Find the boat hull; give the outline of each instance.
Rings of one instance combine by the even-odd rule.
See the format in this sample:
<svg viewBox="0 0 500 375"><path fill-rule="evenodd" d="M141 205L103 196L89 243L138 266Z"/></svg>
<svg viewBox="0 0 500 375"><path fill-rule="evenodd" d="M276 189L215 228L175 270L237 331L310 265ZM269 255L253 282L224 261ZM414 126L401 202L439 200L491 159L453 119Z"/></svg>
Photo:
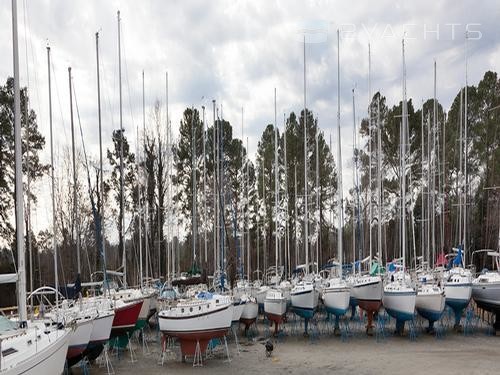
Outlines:
<svg viewBox="0 0 500 375"><path fill-rule="evenodd" d="M314 314L318 304L319 294L315 287L307 290L294 293L292 290L291 297L291 302L292 310L298 315L303 318L307 319L312 318Z"/></svg>
<svg viewBox="0 0 500 375"><path fill-rule="evenodd" d="M440 320L444 311L445 305L445 301L444 292L438 293L417 293L415 305L417 311L421 316L429 321L432 326L433 322Z"/></svg>
<svg viewBox="0 0 500 375"><path fill-rule="evenodd" d="M93 319L82 319L77 321L74 329L70 334L68 347L67 354L67 358L70 362L74 359L79 357L85 350L89 344L92 331L93 327Z"/></svg>
<svg viewBox="0 0 500 375"><path fill-rule="evenodd" d="M389 292L385 291L383 298L383 303L384 307L389 314L399 322L403 322L413 320L414 316L416 297L416 292L408 292L404 291L400 292Z"/></svg>
<svg viewBox="0 0 500 375"><path fill-rule="evenodd" d="M194 355L198 343L202 354L206 349L209 341L214 338L223 337L230 328L233 314L233 304L228 304L208 313L201 314L196 316L188 316L184 317L174 316L168 316L160 312L159 319L160 331L168 336L175 337L179 339L181 347L181 351L183 355Z"/></svg>
<svg viewBox="0 0 500 375"><path fill-rule="evenodd" d="M141 300L139 301L125 303L120 306L115 308L115 313L112 326L111 333L111 338L115 337L120 336L128 332L133 330L137 321L142 307L143 301Z"/></svg>
<svg viewBox="0 0 500 375"><path fill-rule="evenodd" d="M500 313L500 282L496 283L473 283L472 296L478 306L483 309L495 313Z"/></svg>
<svg viewBox="0 0 500 375"><path fill-rule="evenodd" d="M112 312L107 313L103 313L95 317L93 326L89 342L89 346L97 345L101 345L105 343L109 339L111 334L111 330L114 318L114 312L110 311Z"/></svg>
<svg viewBox="0 0 500 375"><path fill-rule="evenodd" d="M327 312L333 314L337 316L341 316L345 314L348 310L350 305L350 288L346 287L325 287L322 294L324 304L326 308Z"/></svg>
<svg viewBox="0 0 500 375"><path fill-rule="evenodd" d="M4 357L2 364L2 374L9 375L15 375L19 374L28 375L57 374L63 374L71 331L67 329L56 332L49 333L50 337L49 342L52 343L41 350L39 346L37 350L35 345L32 345L28 353L23 352L23 357L10 368L9 363ZM40 326L41 330L36 333L38 336L43 329ZM6 346L4 341L2 351ZM48 339L42 336L42 340Z"/></svg>

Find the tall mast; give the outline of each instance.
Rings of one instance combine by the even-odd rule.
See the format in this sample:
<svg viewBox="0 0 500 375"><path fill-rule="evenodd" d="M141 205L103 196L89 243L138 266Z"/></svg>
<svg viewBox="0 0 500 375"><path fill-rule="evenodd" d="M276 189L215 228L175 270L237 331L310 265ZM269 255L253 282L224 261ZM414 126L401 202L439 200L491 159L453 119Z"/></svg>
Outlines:
<svg viewBox="0 0 500 375"><path fill-rule="evenodd" d="M430 265L433 266L435 259L436 234L435 219L436 215L435 214L435 180L436 156L437 158L436 147L437 115L436 89L436 61L434 61L434 86L433 109L433 128L432 132L433 140L433 147L432 170L432 185L431 183L432 191L432 226L432 259L428 259Z"/></svg>
<svg viewBox="0 0 500 375"><path fill-rule="evenodd" d="M278 274L278 244L279 240L278 229L278 211L279 207L278 206L279 194L278 190L279 186L278 181L278 137L277 119L276 100L276 87L274 90L274 125L275 145L274 149L275 157L275 163L274 167L275 173L275 210L274 214L275 228L275 260L276 274ZM278 280L278 278L275 279Z"/></svg>
<svg viewBox="0 0 500 375"><path fill-rule="evenodd" d="M213 240L213 250L214 272L214 276L217 270L217 231L217 196L218 198L217 189L217 184L216 179L217 181L216 167L217 163L216 150L216 134L217 136L216 127L216 101L212 99L213 109L213 154L214 167L213 180L213 201L214 217Z"/></svg>
<svg viewBox="0 0 500 375"><path fill-rule="evenodd" d="M100 221L101 219L100 228L100 250L103 262L104 285L107 285L106 257L105 247L104 230L104 186L103 163L102 140L102 132L101 109L100 82L100 74L99 51L99 34L100 33L96 32L96 60L97 82L97 93L98 115L99 136L100 174L100 206L101 214ZM104 288L105 295L107 288Z"/></svg>
<svg viewBox="0 0 500 375"><path fill-rule="evenodd" d="M406 251L406 182L406 133L407 119L406 84L406 74L405 57L404 40L403 38L402 43L403 76L402 91L403 91L402 116L402 123L401 140L402 144L401 149L401 163L402 167L401 176L402 176L401 183L401 189L402 193L401 195L402 217L402 227L401 231L402 241L402 254L403 262L402 260L403 267L405 267Z"/></svg>
<svg viewBox="0 0 500 375"><path fill-rule="evenodd" d="M221 199L221 210L219 218L220 222L220 246L221 250L220 259L221 281L221 286L224 290L225 274L225 216L224 218L225 210L225 205L224 182L224 146L223 142L224 140L223 133L224 135L223 126L223 108L221 102L221 116L219 136L220 148L220 184L219 184Z"/></svg>
<svg viewBox="0 0 500 375"><path fill-rule="evenodd" d="M51 72L50 47L47 46L48 75L49 103L49 117L50 137L51 159L51 169L52 211L52 229L54 261L54 266L55 288L57 291L59 287L58 272L58 256L57 252L56 229L56 220L55 197L55 188L54 165L53 140L52 112L51 82ZM56 306L59 301L58 293L55 293L56 297ZM19 242L23 244L22 240L17 242L19 247ZM23 265L24 263L24 256L23 258ZM22 250L24 251L24 247ZM17 179L17 173L16 176Z"/></svg>
<svg viewBox="0 0 500 375"><path fill-rule="evenodd" d="M467 50L468 34L466 30L465 41L465 81L464 104L464 151L465 155L464 164L465 189L464 194L464 218L463 241L463 265L466 265L467 241L467 221L468 189L469 189L468 182L468 172L467 168L468 164L468 86L468 52Z"/></svg>
<svg viewBox="0 0 500 375"><path fill-rule="evenodd" d="M305 204L304 225L304 241L305 261L306 275L309 271L309 261L308 238L309 238L308 231L308 196L307 173L307 157L308 159L307 150L307 120L306 97L306 51L305 34L304 36L303 45L304 67L304 71L303 73L304 81L303 85L304 89L303 97L304 95L304 110L303 114L304 130L304 200Z"/></svg>
<svg viewBox="0 0 500 375"><path fill-rule="evenodd" d="M315 150L316 158L315 156L316 172L316 205L315 209L316 209L319 216L320 194L319 171L319 143L318 136L319 130L318 125L316 122L315 131ZM321 229L319 223L316 223L318 232L316 239L316 252L315 256L316 266L316 272L319 273L319 262L320 264L319 255L319 243L321 236Z"/></svg>
<svg viewBox="0 0 500 375"><path fill-rule="evenodd" d="M141 194L141 190L140 183L138 183L138 193L139 213L138 217L139 221L139 264L140 282L141 290L143 287L143 266L142 243L142 224L141 219L142 213ZM144 69L142 72L142 100L143 128L145 121L145 90L144 73ZM140 154L139 149L140 151L139 127L137 125L137 156L136 160L138 160Z"/></svg>
<svg viewBox="0 0 500 375"><path fill-rule="evenodd" d="M247 254L247 260L246 264L247 268L247 280L250 280L250 246L250 242L249 221L249 216L247 213L245 223L247 234L247 251L246 256ZM246 139L246 150L247 154L246 169L246 197L247 207L249 207L249 170L248 149L248 136Z"/></svg>
<svg viewBox="0 0 500 375"><path fill-rule="evenodd" d="M372 199L372 137L372 117L371 102L372 98L371 83L371 46L369 43L368 48L368 52L369 70L368 74L369 78L368 82L369 90L368 125L368 144L369 164L368 168L369 172L368 195L369 207L369 223L368 227L369 235L369 264L371 268L372 256L373 258L372 233L373 210L372 207L373 204Z"/></svg>
<svg viewBox="0 0 500 375"><path fill-rule="evenodd" d="M299 243L297 234L298 226L298 222L297 201L297 165L298 164L294 163L294 208L295 224L295 228L294 232L295 236L295 265L296 267L299 263L298 250L298 243Z"/></svg>
<svg viewBox="0 0 500 375"><path fill-rule="evenodd" d="M425 250L426 246L424 246L425 240L424 242L425 237L424 232L425 227L425 223L424 216L425 218L424 201L424 186L425 182L424 167L424 107L424 103L422 99L421 123L421 242L422 260L422 264L425 264ZM430 266L430 261L429 264Z"/></svg>
<svg viewBox="0 0 500 375"><path fill-rule="evenodd" d="M354 191L356 195L356 202L353 202L354 209L353 222L353 264L355 261L356 237L359 233L359 214L360 216L359 207L360 209L359 200L358 173L358 157L356 152L357 144L356 110L355 101L355 88L353 88L352 92L353 124L353 165L354 169L353 178ZM361 252L361 242L359 241L358 259L362 259Z"/></svg>
<svg viewBox="0 0 500 375"><path fill-rule="evenodd" d="M202 106L202 110L203 132L203 200L204 208L203 206L204 222L203 221L204 227L204 262L206 267L207 259L207 236L206 223L207 217L206 194L206 137L207 133L205 117L205 106Z"/></svg>
<svg viewBox="0 0 500 375"><path fill-rule="evenodd" d="M337 175L338 201L338 257L340 265L340 275L342 278L342 272L343 238L343 203L342 170L341 145L340 120L340 33L337 29L337 40L338 44L337 53L337 64L338 62L337 77L338 81L337 88L337 119L338 141L338 171Z"/></svg>
<svg viewBox="0 0 500 375"><path fill-rule="evenodd" d="M121 226L119 235L122 248L121 248L123 259L123 282L125 288L127 285L127 265L125 249L125 241L124 237L125 225L125 219L124 192L123 152L123 124L122 101L122 91L121 68L121 24L120 11L117 11L118 31L118 50L119 72L119 107L120 129L120 199Z"/></svg>
<svg viewBox="0 0 500 375"><path fill-rule="evenodd" d="M458 209L459 213L458 234L458 240L459 244L463 244L462 229L462 223L463 215L462 213L463 205L462 206L463 199L463 141L463 90L462 88L460 91L460 107L459 130L460 149L459 154L459 169L460 173L459 194L459 200Z"/></svg>
<svg viewBox="0 0 500 375"><path fill-rule="evenodd" d="M77 181L75 151L75 143L74 128L73 113L72 90L72 86L71 67L68 67L69 90L70 108L71 133L72 141L72 156L73 178L73 209L75 232L76 242L77 264L77 271L79 276L81 273L80 247L79 228L79 218L77 204Z"/></svg>
<svg viewBox="0 0 500 375"><path fill-rule="evenodd" d="M22 180L22 147L20 113L21 109L20 91L19 68L18 37L17 12L17 0L12 0L12 22L13 44L14 87L14 126L15 148L15 176L16 216L16 244L18 256L18 283L17 287L18 293L18 301L19 323L21 327L25 326L27 318L26 293L25 251L24 246L24 210ZM49 65L49 76L50 74L50 63ZM54 245L55 243L55 235L54 237Z"/></svg>
<svg viewBox="0 0 500 375"><path fill-rule="evenodd" d="M241 276L244 274L244 269L243 265L245 257L244 254L244 249L245 227L245 223L244 214L245 210L243 202L243 196L240 200L241 210L240 216L242 223L241 230L241 234L240 249L241 249L238 261L239 261L238 267L240 268ZM241 159L242 163L241 170L241 183L242 185L241 192L243 192L243 187L244 179L243 181L244 169L244 150L243 152L244 147L243 145L244 133L243 128L244 124L243 122L244 110L242 106L241 111Z"/></svg>
<svg viewBox="0 0 500 375"><path fill-rule="evenodd" d="M382 245L382 145L381 138L382 128L382 124L380 120L380 93L379 91L377 101L377 163L377 189L377 203L378 213L377 228L378 232L377 237L378 244L377 245L378 260L379 264L383 264Z"/></svg>
<svg viewBox="0 0 500 375"><path fill-rule="evenodd" d="M284 112L284 126L283 130L284 144L284 163L285 183L286 213L286 220L285 224L286 234L286 244L285 242L286 250L285 274L287 278L290 271L291 266L290 261L290 252L289 229L289 206L288 179L288 175L287 152L287 142L286 135L287 131L286 126L286 116Z"/></svg>
<svg viewBox="0 0 500 375"><path fill-rule="evenodd" d="M195 125L193 120L194 116L194 109L192 106L191 111L191 118L192 140L192 194L192 238L193 260L193 265L195 265L197 260L196 255L197 226L196 217L197 214L196 209L197 198L196 185L196 180L197 176L196 171L196 132Z"/></svg>

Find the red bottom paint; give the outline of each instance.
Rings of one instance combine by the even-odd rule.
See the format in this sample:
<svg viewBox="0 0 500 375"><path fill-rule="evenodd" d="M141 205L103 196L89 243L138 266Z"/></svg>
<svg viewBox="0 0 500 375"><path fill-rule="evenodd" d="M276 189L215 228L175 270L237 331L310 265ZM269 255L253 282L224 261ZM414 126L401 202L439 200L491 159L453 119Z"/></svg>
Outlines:
<svg viewBox="0 0 500 375"><path fill-rule="evenodd" d="M285 320L285 316L283 315L279 315L267 313L266 316L272 323L273 321L275 326L274 333L276 336L279 330L279 324L283 322Z"/></svg>
<svg viewBox="0 0 500 375"><path fill-rule="evenodd" d="M382 301L380 300L358 300L358 303L359 307L367 313L367 330L369 330L374 327L373 326L373 316L375 312L378 312L382 305Z"/></svg>
<svg viewBox="0 0 500 375"><path fill-rule="evenodd" d="M178 338L181 348L181 352L183 356L189 355L191 356L195 354L197 343L199 343L200 351L202 354L206 351L208 344L211 339L218 338L225 336L229 328L228 326L227 328L215 329L214 330L183 332L164 332L164 335Z"/></svg>

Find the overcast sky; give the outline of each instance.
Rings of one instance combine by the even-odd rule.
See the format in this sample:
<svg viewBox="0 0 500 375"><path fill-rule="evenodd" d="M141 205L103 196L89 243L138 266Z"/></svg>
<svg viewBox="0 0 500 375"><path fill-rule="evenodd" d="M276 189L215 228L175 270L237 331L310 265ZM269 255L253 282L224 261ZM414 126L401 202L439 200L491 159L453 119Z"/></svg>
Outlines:
<svg viewBox="0 0 500 375"><path fill-rule="evenodd" d="M381 90L391 106L400 100L402 75L401 40L406 31L407 93L417 104L433 95L433 59L437 60L438 98L447 110L465 80L465 30L469 28L469 84L476 84L487 70L500 71L500 5L495 1L255 1L80 1L18 0L21 86L29 85L31 104L38 115L40 130L49 141L46 46L51 46L53 70L53 112L57 153L70 142L68 83L67 67L71 65L86 145L95 159L98 155L95 32L100 31L100 45L104 138L108 147L112 130L119 126L118 91L117 9L122 13L122 59L124 128L128 137L135 142L135 126L142 123L142 92L141 73L145 70L146 114L157 98L165 105L165 71L169 73L169 105L171 122L175 134L184 108L207 106L207 116L212 117L211 99L223 104L224 118L232 123L237 137L241 137L241 108L244 107L244 134L249 137L249 152L254 155L258 140L266 124L274 122L274 87L277 91L278 122L282 127L283 113L298 112L303 106L303 36L306 29L307 83L307 107L314 112L327 139L336 126L337 90L337 50L336 29L341 28L340 64L341 76L341 119L344 181L347 189L352 183L352 88L356 87L357 117L365 116L368 99L368 42L372 51L372 91ZM12 31L10 0L1 0L0 19L0 77L3 83L12 73ZM36 226L45 221L48 208L41 204L34 220ZM336 156L337 138L333 136L333 148ZM47 190L39 186L40 194ZM49 161L47 151L43 157Z"/></svg>

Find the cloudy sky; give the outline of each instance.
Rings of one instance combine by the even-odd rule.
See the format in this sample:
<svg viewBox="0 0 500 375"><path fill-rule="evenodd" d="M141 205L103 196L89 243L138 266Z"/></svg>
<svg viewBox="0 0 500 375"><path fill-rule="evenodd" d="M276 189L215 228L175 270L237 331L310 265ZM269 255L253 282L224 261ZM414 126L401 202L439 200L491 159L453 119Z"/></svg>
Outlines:
<svg viewBox="0 0 500 375"><path fill-rule="evenodd" d="M433 60L437 60L438 98L448 109L454 96L465 81L465 30L469 30L469 83L476 85L486 70L500 71L500 5L494 1L299 1L112 1L18 0L21 85L29 87L32 107L37 112L41 131L49 139L46 46L51 46L53 70L53 103L56 155L70 142L68 83L67 67L71 65L86 145L95 159L98 155L95 43L95 32L99 30L105 148L110 142L112 130L119 126L118 91L117 9L121 11L122 32L124 127L130 139L135 140L135 127L142 122L142 69L145 73L147 114L157 98L165 105L165 72L169 74L169 102L170 116L175 134L184 107L205 105L211 118L211 100L223 103L224 117L236 126L236 136L241 137L241 108L244 107L244 134L249 137L249 152L253 154L265 125L274 121L273 88L277 88L277 108L280 125L285 112L300 111L303 105L303 36L306 29L307 83L307 105L317 116L327 139L336 126L337 86L337 49L336 30L341 29L340 61L341 79L341 115L344 180L348 187L351 179L352 117L352 88L356 87L357 117L366 115L368 96L368 42L372 51L372 91L381 90L391 105L401 99L401 38L406 34L407 95L418 103L433 95ZM0 19L0 77L3 83L12 73L12 31L10 0L1 0ZM41 205L34 221L44 221L48 209ZM332 145L336 151L337 140L335 135ZM41 195L45 188L38 186Z"/></svg>

